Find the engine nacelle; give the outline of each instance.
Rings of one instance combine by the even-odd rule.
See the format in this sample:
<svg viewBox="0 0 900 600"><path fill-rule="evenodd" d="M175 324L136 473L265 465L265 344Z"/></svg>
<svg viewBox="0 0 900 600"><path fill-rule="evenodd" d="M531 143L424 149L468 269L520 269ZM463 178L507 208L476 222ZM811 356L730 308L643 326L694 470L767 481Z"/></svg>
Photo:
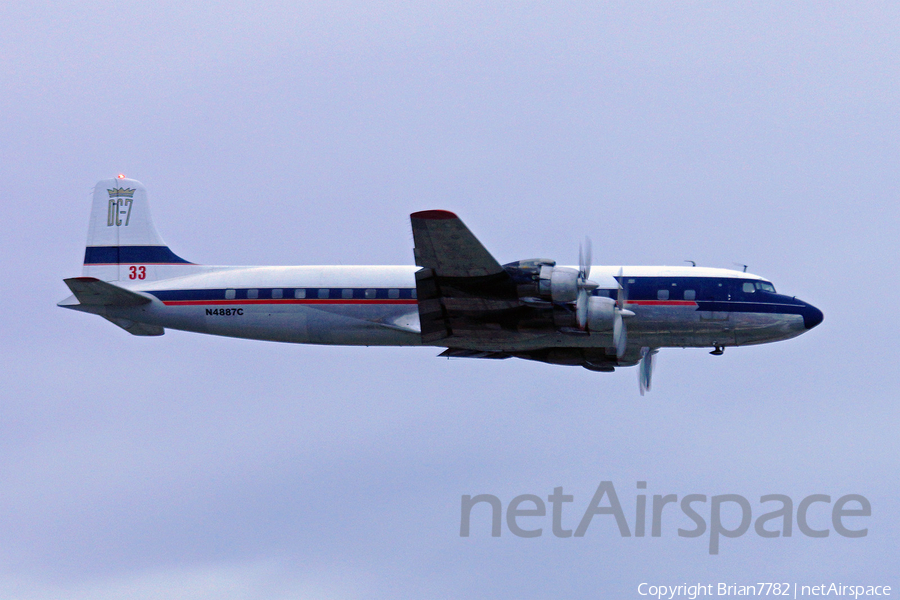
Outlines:
<svg viewBox="0 0 900 600"><path fill-rule="evenodd" d="M588 298L587 319L587 329L592 332L605 331L610 331L613 329L616 313L616 301L611 298L600 296L592 296Z"/></svg>
<svg viewBox="0 0 900 600"><path fill-rule="evenodd" d="M540 295L545 297L549 296L553 302L557 302L562 303L575 301L578 294L577 280L579 275L578 270L572 268L543 266L540 271L539 288Z"/></svg>

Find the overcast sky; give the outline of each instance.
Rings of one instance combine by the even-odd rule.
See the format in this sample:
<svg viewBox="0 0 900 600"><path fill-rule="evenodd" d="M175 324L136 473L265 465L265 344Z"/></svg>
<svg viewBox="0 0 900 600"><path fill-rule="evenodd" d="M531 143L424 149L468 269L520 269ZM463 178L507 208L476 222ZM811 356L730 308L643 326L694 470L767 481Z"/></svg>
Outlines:
<svg viewBox="0 0 900 600"><path fill-rule="evenodd" d="M179 2L8 2L0 6L0 191L3 220L0 403L0 597L28 599L637 597L637 584L796 582L900 586L896 561L900 524L897 376L900 123L900 9L896 3L440 3ZM823 325L797 339L710 356L705 350L663 350L650 394L640 397L635 368L609 374L529 362L437 359L438 349L317 347L225 339L171 331L161 338L136 338L96 317L55 307L69 293L61 279L80 274L93 183L119 172L147 185L157 227L177 255L206 264L413 264L409 212L440 208L457 212L501 262L541 256L572 264L583 236L592 236L596 264L743 265L824 311ZM742 494L760 515L760 495L787 494L797 503L809 494L863 494L872 505L865 539L804 537L765 539L753 533L722 541L720 555L708 555L708 538L678 538L692 523L677 509L667 514L661 538L621 538L610 516L598 516L582 539L551 536L549 516L521 522L545 529L540 538L491 537L487 511L473 513L472 536L459 536L461 495L494 494L506 505L518 494L548 495L558 486L574 496L562 524L574 529L601 480L613 481L630 524L639 480L650 494ZM811 526L831 529L827 508L811 512Z"/></svg>

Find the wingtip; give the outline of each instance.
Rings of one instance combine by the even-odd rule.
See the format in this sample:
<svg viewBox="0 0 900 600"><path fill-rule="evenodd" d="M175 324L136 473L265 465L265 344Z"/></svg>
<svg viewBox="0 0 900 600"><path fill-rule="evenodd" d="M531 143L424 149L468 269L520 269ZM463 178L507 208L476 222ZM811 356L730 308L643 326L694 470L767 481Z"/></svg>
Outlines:
<svg viewBox="0 0 900 600"><path fill-rule="evenodd" d="M435 220L458 219L457 215L451 212L443 210L427 210L413 213L409 216L412 218L430 220Z"/></svg>
<svg viewBox="0 0 900 600"><path fill-rule="evenodd" d="M80 303L74 295L70 295L70 296L58 302L57 305L59 307L66 308L70 308L81 305Z"/></svg>

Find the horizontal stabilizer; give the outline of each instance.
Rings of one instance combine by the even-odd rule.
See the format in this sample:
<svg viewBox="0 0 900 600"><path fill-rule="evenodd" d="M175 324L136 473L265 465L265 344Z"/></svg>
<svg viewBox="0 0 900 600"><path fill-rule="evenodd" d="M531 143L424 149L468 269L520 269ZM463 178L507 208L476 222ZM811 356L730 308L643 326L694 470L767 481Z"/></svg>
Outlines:
<svg viewBox="0 0 900 600"><path fill-rule="evenodd" d="M162 326L143 323L138 322L118 316L114 309L124 309L146 305L152 301L150 297L141 294L92 277L77 277L63 280L74 295L58 303L58 306L99 315L133 335L142 336L156 336L163 335L165 331Z"/></svg>
<svg viewBox="0 0 900 600"><path fill-rule="evenodd" d="M92 277L77 277L63 280L81 304L87 306L102 306L121 307L140 306L151 302L150 298L141 294L128 290Z"/></svg>

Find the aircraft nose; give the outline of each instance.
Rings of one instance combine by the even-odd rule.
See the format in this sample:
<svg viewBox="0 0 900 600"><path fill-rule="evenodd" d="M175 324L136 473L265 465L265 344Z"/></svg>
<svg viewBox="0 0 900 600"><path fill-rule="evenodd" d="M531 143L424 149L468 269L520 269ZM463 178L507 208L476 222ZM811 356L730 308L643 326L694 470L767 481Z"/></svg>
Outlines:
<svg viewBox="0 0 900 600"><path fill-rule="evenodd" d="M814 328L822 322L824 317L822 311L808 303L804 303L804 307L802 313L805 328L808 330Z"/></svg>

